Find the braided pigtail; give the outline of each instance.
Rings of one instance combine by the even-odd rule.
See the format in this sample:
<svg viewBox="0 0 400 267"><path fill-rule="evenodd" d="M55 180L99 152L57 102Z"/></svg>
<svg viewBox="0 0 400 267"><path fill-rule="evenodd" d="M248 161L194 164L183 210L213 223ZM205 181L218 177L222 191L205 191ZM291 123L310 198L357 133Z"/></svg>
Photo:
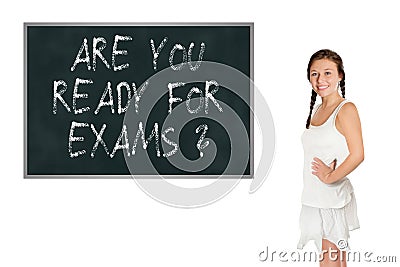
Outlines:
<svg viewBox="0 0 400 267"><path fill-rule="evenodd" d="M312 113L315 103L317 95L317 94L313 89L312 91L310 105L310 109L308 119L307 117L306 127L308 130L311 121L311 117Z"/></svg>
<svg viewBox="0 0 400 267"><path fill-rule="evenodd" d="M343 77L341 81L340 82L341 93L343 98L345 98L345 82L344 75L343 73Z"/></svg>

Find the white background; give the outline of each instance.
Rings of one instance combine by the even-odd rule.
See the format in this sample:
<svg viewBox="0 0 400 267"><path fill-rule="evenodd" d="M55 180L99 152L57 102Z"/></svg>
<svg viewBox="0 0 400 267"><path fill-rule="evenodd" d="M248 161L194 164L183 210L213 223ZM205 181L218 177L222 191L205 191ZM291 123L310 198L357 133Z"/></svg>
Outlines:
<svg viewBox="0 0 400 267"><path fill-rule="evenodd" d="M400 199L399 188L399 111L400 43L399 39L400 11L392 1L264 1L240 1L212 1L109 1L102 3L95 1L31 1L11 1L9 7L1 6L1 109L0 247L0 266L86 266L286 266L291 263L260 262L257 255L268 246L270 250L295 251L299 235L298 220L302 182L302 149L300 139L308 112L310 89L306 76L307 62L312 53L322 48L329 48L338 52L344 60L346 75L346 96L356 104L362 121L365 150L365 162L349 176L356 190L361 228L351 234L350 244L353 250L372 251L376 255L396 255L400 261L398 247L399 229L398 204ZM248 194L250 181L243 181L225 198L209 206L196 209L179 209L163 205L146 196L132 180L23 180L23 22L255 22L255 82L265 97L274 117L277 137L275 158L270 174L262 187L253 195ZM383 265L363 262L349 265L378 266ZM311 251L315 248L311 242L305 249ZM310 266L310 263L296 263L297 266ZM261 137L256 133L256 148Z"/></svg>

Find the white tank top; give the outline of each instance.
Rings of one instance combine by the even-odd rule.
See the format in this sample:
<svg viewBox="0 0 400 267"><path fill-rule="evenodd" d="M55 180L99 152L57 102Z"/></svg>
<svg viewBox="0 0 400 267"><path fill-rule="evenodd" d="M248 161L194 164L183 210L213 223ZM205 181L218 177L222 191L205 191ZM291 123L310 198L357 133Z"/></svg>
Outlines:
<svg viewBox="0 0 400 267"><path fill-rule="evenodd" d="M317 176L312 174L311 164L314 157L318 157L328 166L332 161L337 160L336 169L345 160L349 153L345 137L338 131L335 125L335 119L341 107L349 101L343 100L329 117L326 122L319 126L313 126L310 124L309 129L306 129L302 135L302 140L304 152L304 161L303 178L304 186L302 194L302 204L320 208L341 208L350 202L353 188L347 176L332 184L327 184L321 181ZM313 108L312 116L320 106L320 104Z"/></svg>

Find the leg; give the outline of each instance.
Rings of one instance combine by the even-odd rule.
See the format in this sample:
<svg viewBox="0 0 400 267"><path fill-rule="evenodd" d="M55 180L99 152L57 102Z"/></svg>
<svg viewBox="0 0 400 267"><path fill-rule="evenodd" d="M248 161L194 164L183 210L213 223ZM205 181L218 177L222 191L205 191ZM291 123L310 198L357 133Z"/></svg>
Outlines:
<svg viewBox="0 0 400 267"><path fill-rule="evenodd" d="M340 267L347 267L346 256L346 251L342 251L341 254L342 252L342 256L341 260L342 259L340 263L341 264Z"/></svg>
<svg viewBox="0 0 400 267"><path fill-rule="evenodd" d="M346 267L346 253L339 250L335 244L325 239L322 239L322 253L320 257L320 266L323 267Z"/></svg>

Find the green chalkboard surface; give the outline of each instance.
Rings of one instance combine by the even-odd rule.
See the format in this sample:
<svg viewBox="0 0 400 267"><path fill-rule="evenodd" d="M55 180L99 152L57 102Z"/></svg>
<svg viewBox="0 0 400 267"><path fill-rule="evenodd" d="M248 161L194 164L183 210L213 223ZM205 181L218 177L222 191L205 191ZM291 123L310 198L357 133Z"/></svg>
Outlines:
<svg viewBox="0 0 400 267"><path fill-rule="evenodd" d="M251 96L253 24L249 23L223 24L100 25L86 24L42 24L28 23L24 25L25 37L25 119L25 178L37 178L124 177L130 174L181 176L199 175L206 177L218 175L252 177L252 133Z"/></svg>

